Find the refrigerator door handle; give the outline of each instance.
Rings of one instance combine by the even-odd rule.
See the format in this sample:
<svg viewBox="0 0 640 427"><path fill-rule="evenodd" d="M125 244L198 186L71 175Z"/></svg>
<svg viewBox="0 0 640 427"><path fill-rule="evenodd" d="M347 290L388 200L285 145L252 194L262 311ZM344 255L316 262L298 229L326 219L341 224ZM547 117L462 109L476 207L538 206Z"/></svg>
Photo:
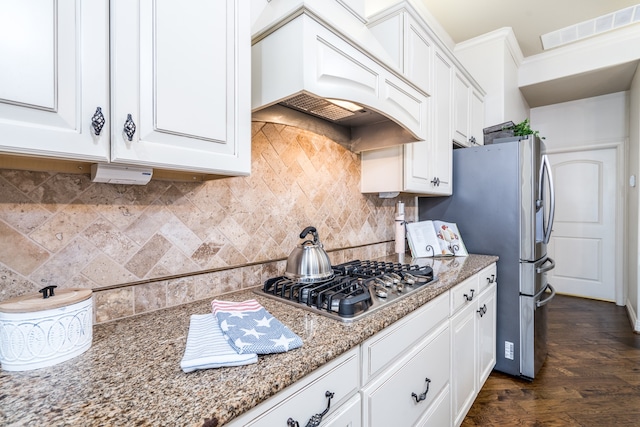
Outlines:
<svg viewBox="0 0 640 427"><path fill-rule="evenodd" d="M536 302L536 307L539 308L545 305L555 297L556 293L555 289L550 285L552 284L548 284L545 288L541 293L545 292L547 290L545 289L550 289L551 292L549 296L543 300L537 301Z"/></svg>
<svg viewBox="0 0 640 427"><path fill-rule="evenodd" d="M539 184L539 194L542 199L543 192L545 171L549 185L549 197L550 201L549 210L549 215L546 228L544 232L544 243L548 245L554 220L555 208L555 196L552 173L549 161L547 155L542 155L542 163L540 171ZM538 200L538 208L542 207L542 200Z"/></svg>
<svg viewBox="0 0 640 427"><path fill-rule="evenodd" d="M536 273L539 274L549 271L555 268L555 262L552 258L548 257L547 257L545 261L542 265L549 264L545 267L540 266L536 268Z"/></svg>

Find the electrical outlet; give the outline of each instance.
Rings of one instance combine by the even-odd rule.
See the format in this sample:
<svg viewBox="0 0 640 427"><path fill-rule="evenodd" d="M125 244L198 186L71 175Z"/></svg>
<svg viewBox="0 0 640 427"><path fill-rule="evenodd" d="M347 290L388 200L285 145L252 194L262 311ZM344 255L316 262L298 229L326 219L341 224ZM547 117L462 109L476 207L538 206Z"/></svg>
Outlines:
<svg viewBox="0 0 640 427"><path fill-rule="evenodd" d="M514 360L514 345L512 342L506 341L505 342L505 358L507 359Z"/></svg>

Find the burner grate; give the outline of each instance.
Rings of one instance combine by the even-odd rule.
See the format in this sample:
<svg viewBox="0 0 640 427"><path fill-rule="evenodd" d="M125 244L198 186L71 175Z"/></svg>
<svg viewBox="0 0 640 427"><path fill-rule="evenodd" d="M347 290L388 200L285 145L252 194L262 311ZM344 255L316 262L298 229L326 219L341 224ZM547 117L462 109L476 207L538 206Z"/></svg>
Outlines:
<svg viewBox="0 0 640 427"><path fill-rule="evenodd" d="M282 276L267 279L262 288L263 293L292 304L316 311L334 318L348 321L359 317L371 310L391 301L400 298L423 285L434 282L433 271L430 267L414 265L379 261L355 260L332 267L335 274L333 278L313 283L301 282ZM384 288L384 292L379 292L380 288Z"/></svg>

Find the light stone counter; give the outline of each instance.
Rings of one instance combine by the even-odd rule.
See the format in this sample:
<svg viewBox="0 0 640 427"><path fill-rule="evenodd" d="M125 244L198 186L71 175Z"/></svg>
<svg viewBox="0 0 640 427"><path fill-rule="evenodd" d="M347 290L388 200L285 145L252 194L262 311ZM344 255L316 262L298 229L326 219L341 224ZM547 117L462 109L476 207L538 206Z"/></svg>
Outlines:
<svg viewBox="0 0 640 427"><path fill-rule="evenodd" d="M260 356L257 364L184 373L179 366L185 347L190 315L210 312L210 301L206 300L106 324L94 326L93 346L87 352L73 359L51 367L25 372L0 371L0 425L32 426L93 425L125 426L134 425L202 425L206 419L216 420L221 425L255 406L429 301L497 260L495 256L473 255L465 258L452 258L442 261L437 273L438 281L383 309L352 323L344 323L305 311L246 290L224 295L220 299L239 301L255 298L271 313L303 339L303 347L285 353ZM404 262L431 265L432 259L412 259ZM391 256L385 260L398 261Z"/></svg>

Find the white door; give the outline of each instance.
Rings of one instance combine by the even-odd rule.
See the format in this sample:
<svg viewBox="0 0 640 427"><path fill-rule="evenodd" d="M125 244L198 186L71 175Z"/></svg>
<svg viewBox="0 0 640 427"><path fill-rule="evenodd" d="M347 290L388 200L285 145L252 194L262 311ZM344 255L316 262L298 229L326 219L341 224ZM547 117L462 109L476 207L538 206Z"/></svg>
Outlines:
<svg viewBox="0 0 640 427"><path fill-rule="evenodd" d="M111 162L145 165L169 169L226 174L248 174L250 170L250 37L247 2L236 0L190 0L186 2L140 0L133 2L125 0L115 0L111 3L111 49L113 118ZM130 134L125 133L125 123L133 123Z"/></svg>
<svg viewBox="0 0 640 427"><path fill-rule="evenodd" d="M34 1L5 0L0 3L0 151L20 154L92 161L109 161L109 154L108 17L108 4L106 0L83 2L79 0ZM90 126L97 107L101 109L106 124L99 134Z"/></svg>
<svg viewBox="0 0 640 427"><path fill-rule="evenodd" d="M555 260L556 267L548 273L548 282L560 293L611 301L615 301L618 276L616 272L616 237L618 233L616 221L618 201L616 195L616 148L548 154L552 167L556 196L555 222L548 250L549 256Z"/></svg>

